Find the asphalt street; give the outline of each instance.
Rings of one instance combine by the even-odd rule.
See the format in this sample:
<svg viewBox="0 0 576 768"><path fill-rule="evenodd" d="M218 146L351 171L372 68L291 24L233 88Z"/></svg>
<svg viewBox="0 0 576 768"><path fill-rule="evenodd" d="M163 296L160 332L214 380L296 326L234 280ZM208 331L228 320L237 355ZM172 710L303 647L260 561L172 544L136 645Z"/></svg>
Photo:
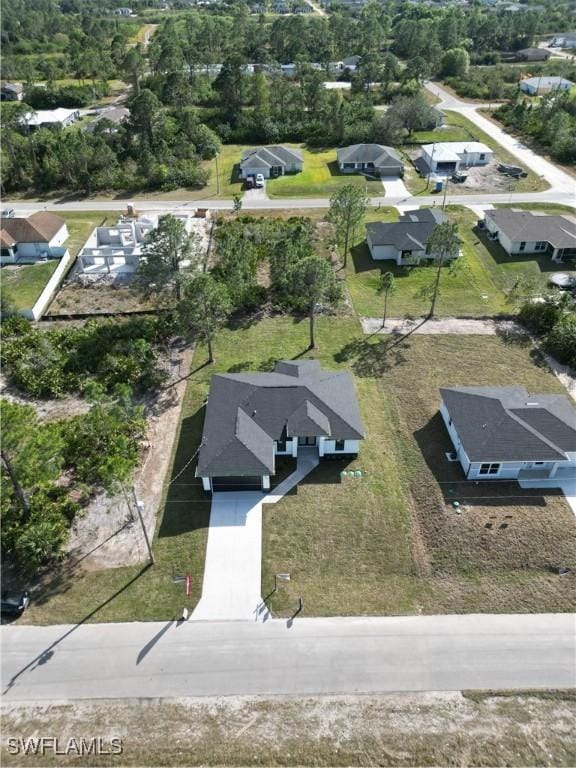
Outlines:
<svg viewBox="0 0 576 768"><path fill-rule="evenodd" d="M576 683L576 617L571 614L541 615L479 615L412 617L269 620L265 622L211 622L100 624L44 627L8 626L1 627L3 692L5 701L65 700L79 698L110 698L260 694L301 695L473 689L524 689L570 687Z"/></svg>

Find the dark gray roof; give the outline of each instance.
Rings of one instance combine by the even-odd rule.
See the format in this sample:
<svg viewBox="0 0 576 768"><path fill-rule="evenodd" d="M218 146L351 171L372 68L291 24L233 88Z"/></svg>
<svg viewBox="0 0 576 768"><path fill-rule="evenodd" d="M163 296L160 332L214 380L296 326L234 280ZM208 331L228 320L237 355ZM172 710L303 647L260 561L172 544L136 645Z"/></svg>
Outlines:
<svg viewBox="0 0 576 768"><path fill-rule="evenodd" d="M576 410L564 395L529 394L524 387L461 387L440 389L441 395L466 453L472 462L548 461L567 460L567 452L576 452Z"/></svg>
<svg viewBox="0 0 576 768"><path fill-rule="evenodd" d="M252 167L256 168L265 166L269 167L278 166L285 166L296 161L302 161L302 153L296 149L279 146L270 146L246 150L242 153L242 157L240 165L244 169Z"/></svg>
<svg viewBox="0 0 576 768"><path fill-rule="evenodd" d="M377 222L367 224L366 228L373 245L393 245L399 250L425 249L431 235L438 225L448 220L447 215L437 209L419 209L402 215L398 222L390 223Z"/></svg>
<svg viewBox="0 0 576 768"><path fill-rule="evenodd" d="M403 163L401 158L394 148L387 146L376 144L356 144L350 146L338 149L337 154L338 163L372 163L377 167L394 167L403 168Z"/></svg>
<svg viewBox="0 0 576 768"><path fill-rule="evenodd" d="M570 217L558 215L536 214L528 211L508 209L496 209L485 212L485 217L490 220L513 242L523 241L528 242L547 241L557 248L576 248L576 220Z"/></svg>
<svg viewBox="0 0 576 768"><path fill-rule="evenodd" d="M323 371L317 361L304 360L300 361L279 361L273 373L243 373L217 374L212 376L197 470L198 476L233 476L270 474L274 472L274 441L293 436L330 436L336 439L361 439L365 434L357 403L352 376L348 371Z"/></svg>

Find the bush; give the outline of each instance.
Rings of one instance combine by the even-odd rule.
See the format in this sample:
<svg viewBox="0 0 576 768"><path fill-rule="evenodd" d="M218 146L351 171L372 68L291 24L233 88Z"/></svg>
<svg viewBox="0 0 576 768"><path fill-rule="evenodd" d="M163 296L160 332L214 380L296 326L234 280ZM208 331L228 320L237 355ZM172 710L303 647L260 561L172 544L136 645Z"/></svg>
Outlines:
<svg viewBox="0 0 576 768"><path fill-rule="evenodd" d="M576 312L565 313L552 328L546 337L545 342L545 348L560 362L567 365L576 370Z"/></svg>
<svg viewBox="0 0 576 768"><path fill-rule="evenodd" d="M538 335L542 335L548 333L556 323L561 315L561 310L559 306L551 302L541 303L536 303L530 302L523 305L519 313L519 319L526 327Z"/></svg>

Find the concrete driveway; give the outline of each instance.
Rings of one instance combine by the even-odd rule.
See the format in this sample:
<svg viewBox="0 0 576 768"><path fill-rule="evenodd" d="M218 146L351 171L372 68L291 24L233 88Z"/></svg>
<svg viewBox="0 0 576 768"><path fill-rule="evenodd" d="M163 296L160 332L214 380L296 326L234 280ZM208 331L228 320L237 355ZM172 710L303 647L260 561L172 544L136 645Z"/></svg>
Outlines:
<svg viewBox="0 0 576 768"><path fill-rule="evenodd" d="M243 203L251 203L260 201L266 201L269 199L266 190L266 181L264 187L260 188L247 189L243 195Z"/></svg>
<svg viewBox="0 0 576 768"><path fill-rule="evenodd" d="M386 197L397 198L402 200L411 198L412 196L401 177L389 177L382 179L384 191Z"/></svg>
<svg viewBox="0 0 576 768"><path fill-rule="evenodd" d="M265 497L262 492L225 492L213 494L201 599L192 615L192 620L258 620L262 606L261 587L262 502Z"/></svg>

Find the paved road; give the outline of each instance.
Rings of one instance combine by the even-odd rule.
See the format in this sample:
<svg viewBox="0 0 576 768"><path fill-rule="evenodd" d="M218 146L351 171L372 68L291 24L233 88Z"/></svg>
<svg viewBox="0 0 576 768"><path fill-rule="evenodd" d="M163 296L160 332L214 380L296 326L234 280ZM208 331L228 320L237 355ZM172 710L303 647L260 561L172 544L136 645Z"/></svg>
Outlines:
<svg viewBox="0 0 576 768"><path fill-rule="evenodd" d="M393 691L484 689L524 689L574 686L576 682L575 616L571 614L487 616L483 615L414 617L270 620L264 623L234 622L142 623L39 627L2 627L2 681L5 701L29 701L102 698L241 695L370 693Z"/></svg>

